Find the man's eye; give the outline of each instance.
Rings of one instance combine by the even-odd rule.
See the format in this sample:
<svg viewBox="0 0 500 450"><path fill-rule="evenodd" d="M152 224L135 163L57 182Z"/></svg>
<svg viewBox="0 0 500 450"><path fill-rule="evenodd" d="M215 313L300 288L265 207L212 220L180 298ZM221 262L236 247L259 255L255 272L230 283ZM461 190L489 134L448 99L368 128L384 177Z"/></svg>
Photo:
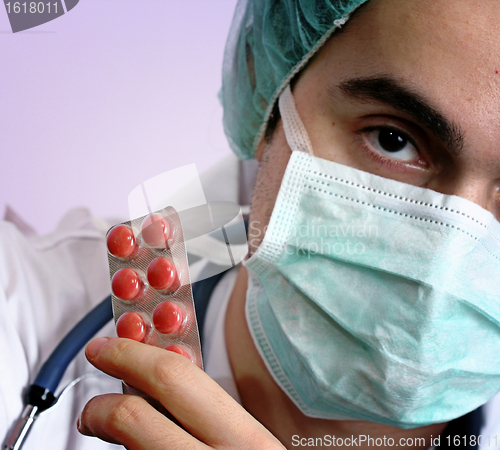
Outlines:
<svg viewBox="0 0 500 450"><path fill-rule="evenodd" d="M405 161L412 161L419 157L419 153L406 134L398 130L389 128L378 128L380 129L366 130L363 134L363 136L368 145L372 147L377 152L388 157Z"/></svg>

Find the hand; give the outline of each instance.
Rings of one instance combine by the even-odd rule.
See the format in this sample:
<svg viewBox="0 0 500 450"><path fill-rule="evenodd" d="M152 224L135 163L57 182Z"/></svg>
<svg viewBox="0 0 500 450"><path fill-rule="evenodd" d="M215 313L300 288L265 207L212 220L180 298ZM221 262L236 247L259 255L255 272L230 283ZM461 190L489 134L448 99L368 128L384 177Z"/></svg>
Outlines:
<svg viewBox="0 0 500 450"><path fill-rule="evenodd" d="M98 437L106 441L123 445L130 450L203 449L284 449L278 440L225 392L217 383L184 356L155 347L126 339L112 338L96 338L86 346L86 358L97 368L139 389L160 402L178 422L181 427L159 412L140 396L109 394L96 397L87 403L78 421L78 429L82 434Z"/></svg>

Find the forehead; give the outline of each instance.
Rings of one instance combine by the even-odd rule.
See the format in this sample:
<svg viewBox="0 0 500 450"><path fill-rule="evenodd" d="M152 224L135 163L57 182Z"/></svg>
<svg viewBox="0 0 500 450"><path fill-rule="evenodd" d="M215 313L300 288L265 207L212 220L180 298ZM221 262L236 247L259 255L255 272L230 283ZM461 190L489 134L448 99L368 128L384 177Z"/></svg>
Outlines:
<svg viewBox="0 0 500 450"><path fill-rule="evenodd" d="M482 72L486 77L494 79L500 69L500 55L497 51L500 47L499 27L500 19L500 2L493 0L402 0L374 0L369 3L365 14L361 14L358 20L358 43L377 51L372 56L384 58L383 64L390 64L389 68L396 70L403 76L411 78L417 73L428 77L432 76L442 78L453 75L469 76Z"/></svg>
<svg viewBox="0 0 500 450"><path fill-rule="evenodd" d="M360 10L341 33L334 35L315 59L309 69L326 82L337 82L342 79L386 74L419 94L451 121L463 127L470 147L481 147L484 153L499 157L498 142L500 132L500 0L370 0Z"/></svg>

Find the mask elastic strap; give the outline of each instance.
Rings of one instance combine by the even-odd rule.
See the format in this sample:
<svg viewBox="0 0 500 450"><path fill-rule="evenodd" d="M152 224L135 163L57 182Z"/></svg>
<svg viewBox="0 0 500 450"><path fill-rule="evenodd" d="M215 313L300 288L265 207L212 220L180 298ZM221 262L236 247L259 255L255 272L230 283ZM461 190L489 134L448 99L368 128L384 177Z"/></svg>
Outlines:
<svg viewBox="0 0 500 450"><path fill-rule="evenodd" d="M286 87L279 97L279 108L285 133L286 139L292 151L300 151L308 154L313 155L312 146L307 132L297 111L290 85L287 85Z"/></svg>

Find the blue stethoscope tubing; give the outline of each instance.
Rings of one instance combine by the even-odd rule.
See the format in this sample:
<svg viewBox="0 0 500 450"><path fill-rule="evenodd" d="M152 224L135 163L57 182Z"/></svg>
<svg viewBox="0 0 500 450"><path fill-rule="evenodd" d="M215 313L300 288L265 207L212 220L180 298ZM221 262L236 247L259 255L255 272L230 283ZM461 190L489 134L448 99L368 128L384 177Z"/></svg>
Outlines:
<svg viewBox="0 0 500 450"><path fill-rule="evenodd" d="M96 306L82 319L74 327L64 338L55 349L43 365L37 375L33 384L45 388L54 394L67 367L78 353L97 332L113 318L112 305L111 296L108 296Z"/></svg>
<svg viewBox="0 0 500 450"><path fill-rule="evenodd" d="M3 448L7 450L19 450L38 414L54 405L57 400L55 393L60 382L69 364L92 337L113 318L112 303L111 296L108 296L83 317L63 339L54 350L39 371L33 383L26 392L25 407L21 416L8 436Z"/></svg>

